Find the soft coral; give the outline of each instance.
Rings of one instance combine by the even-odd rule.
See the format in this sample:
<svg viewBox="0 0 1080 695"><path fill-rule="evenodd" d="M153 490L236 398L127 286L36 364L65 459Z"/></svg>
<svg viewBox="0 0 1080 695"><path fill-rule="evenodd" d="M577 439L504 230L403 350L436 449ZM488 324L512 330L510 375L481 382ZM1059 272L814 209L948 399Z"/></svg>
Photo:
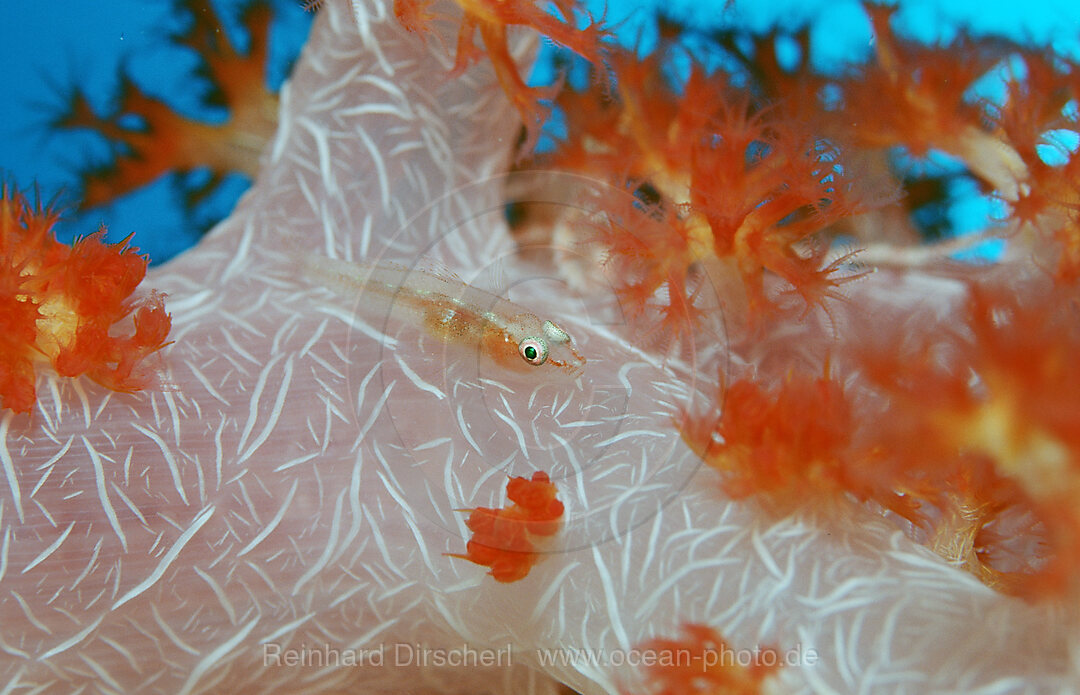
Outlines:
<svg viewBox="0 0 1080 695"><path fill-rule="evenodd" d="M1075 292L1023 289L1022 299L1005 289L975 286L967 306L967 332L950 335L924 335L907 349L868 346L861 355L865 376L892 400L888 414L873 430L873 437L910 479L921 483L921 494L941 511L931 544L939 550L957 547L949 535L969 535L965 556L949 558L966 566L989 583L1026 595L1064 591L1080 560L1080 517L1074 512L1080 489L1080 371L1073 356L1080 347L1080 333L1076 331ZM987 563L995 554L987 528L1008 512L1033 514L1039 521L1050 557L1042 564L1027 557L1027 567L1011 573L998 572Z"/></svg>
<svg viewBox="0 0 1080 695"><path fill-rule="evenodd" d="M1007 57L1014 47L1006 41L970 38L962 35L950 46L929 46L899 37L890 25L896 8L876 5L863 5L871 21L875 39L876 60L843 84L843 107L833 124L860 146L875 148L903 146L916 155L923 155L933 149L951 153L963 159L973 171L998 190L1016 191L1016 180L1024 175L1023 164L1012 150L984 128L985 115L983 107L969 93L976 80L986 75L995 64Z"/></svg>
<svg viewBox="0 0 1080 695"><path fill-rule="evenodd" d="M735 82L733 77L692 62L685 79L671 80L669 63L682 55L672 46L663 47L643 60L625 50L611 49L607 63L617 81L611 97L594 88L585 93L565 91L557 101L566 117L568 135L555 152L537 159L545 165L574 170L603 180L616 189L633 191L639 200L628 205L624 197L608 196L598 204L603 214L578 228L601 228L600 238L622 297L641 308L661 297L666 304L665 329L692 323L697 274L723 289L724 307L736 327L772 314L783 303L767 293L771 275L781 278L811 306L823 306L843 281L837 264L824 261L828 243L817 235L839 221L892 201L893 192L885 178L864 176L860 163L850 161L837 143L815 134L796 112Z"/></svg>
<svg viewBox="0 0 1080 695"><path fill-rule="evenodd" d="M1022 288L1018 295L997 287L971 286L964 324L953 328L941 326L912 335L909 327L878 326L838 348L857 386L848 392L836 377L812 377L794 371L773 388L746 378L719 392L720 415L687 415L682 436L704 461L721 472L722 489L733 498L756 497L775 511L785 512L806 504L830 506L846 497L871 502L905 519L913 532L942 556L999 589L1026 595L1047 595L1080 588L1069 583L1080 561L1080 517L1075 510L1080 491L1080 370L1073 356L1080 350L1080 334L1076 327L1076 291ZM1047 557L1016 556L1008 530L1045 544ZM1018 526L1025 518L1037 520L1036 525Z"/></svg>
<svg viewBox="0 0 1080 695"><path fill-rule="evenodd" d="M199 71L210 80L212 105L224 106L229 112L223 124L193 119L174 111L171 105L145 92L126 74L120 74L120 95L116 106L108 116L98 116L80 92L71 95L66 111L56 119L56 127L68 129L88 129L105 135L113 151L112 161L91 166L80 172L82 188L79 206L84 209L107 204L172 172L186 174L205 167L211 172L208 180L185 189L185 203L190 209L215 191L228 174L237 172L255 177L263 145L270 139L277 124L278 97L266 84L265 74L272 9L264 2L250 5L242 18L250 37L248 50L242 54L228 39L209 0L179 0L191 24L173 40L194 50L204 62Z"/></svg>
<svg viewBox="0 0 1080 695"><path fill-rule="evenodd" d="M556 17L548 8L535 0L455 0L463 12L457 36L453 74L459 74L486 55L490 60L500 86L522 118L526 133L526 142L522 150L529 153L537 140L549 112L542 102L554 94L555 90L528 87L510 53L507 32L509 27L523 26L534 30L599 66L601 62L601 46L606 35L598 22L591 20L583 29L573 26L583 9L573 0L556 0L553 4L562 17ZM431 24L445 16L430 9L432 0L394 0L394 13L400 23L410 31L419 33L429 31Z"/></svg>
<svg viewBox="0 0 1080 695"><path fill-rule="evenodd" d="M807 503L832 504L850 494L863 501L873 501L916 523L922 520L916 503L910 498L911 482L903 478L903 471L884 472L881 452L873 446L863 446L857 435L858 417L850 398L836 378L828 376L811 377L794 371L772 390L750 379L738 380L722 392L723 411L718 419L692 414L684 419L683 439L711 466L721 473L723 491L737 499L755 496L778 512L787 512Z"/></svg>
<svg viewBox="0 0 1080 695"><path fill-rule="evenodd" d="M109 245L104 242L104 229L69 246L58 243L51 234L58 217L50 211L32 206L22 194L4 188L0 200L0 328L0 396L3 406L18 412L29 412L35 400L34 363L39 355L50 360L60 376L74 377L84 374L115 391L138 391L150 382L142 361L164 346L172 322L164 309L164 296L154 292L136 308L129 299L145 274L147 261L125 242ZM114 328L134 311L134 330L128 335L119 335Z"/></svg>

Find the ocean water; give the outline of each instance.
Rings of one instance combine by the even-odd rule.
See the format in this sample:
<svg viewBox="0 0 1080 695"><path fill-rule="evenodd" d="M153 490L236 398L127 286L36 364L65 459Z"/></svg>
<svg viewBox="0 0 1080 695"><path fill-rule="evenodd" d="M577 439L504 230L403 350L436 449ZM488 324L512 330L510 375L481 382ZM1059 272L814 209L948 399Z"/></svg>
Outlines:
<svg viewBox="0 0 1080 695"><path fill-rule="evenodd" d="M104 0L52 3L0 0L0 88L0 178L21 188L37 187L43 200L70 207L79 199L78 170L110 160L110 145L101 135L86 131L63 131L52 125L76 87L98 114L108 113L117 102L120 74L125 73L145 92L163 98L175 111L194 118L220 123L226 113L206 103L209 85L199 74L199 57L170 39L189 22L177 0ZM619 41L646 51L655 39L658 12L684 25L691 36L713 28L740 27L754 31L810 26L815 68L828 72L865 59L873 51L870 27L856 0L762 0L707 3L690 0L604 3L592 0L587 11L618 28ZM225 215L250 183L246 175L233 175L193 211L184 211L182 193L204 180L208 173L197 171L187 176L168 175L112 204L66 216L57 232L64 241L93 231L104 222L113 241L134 234L134 243L155 262L163 262L198 241L201 229ZM1069 0L1035 0L1021 4L997 0L902 0L895 24L900 33L929 42L950 42L959 32L1010 37L1080 59L1080 4ZM272 0L275 14L266 79L272 87L282 84L306 37L312 19L297 0ZM992 204L970 191L959 190L948 218L955 233L979 228L994 211ZM213 6L224 22L227 36L243 49L247 38L236 18L247 0L213 0ZM533 81L550 79L542 59ZM993 80L984 87L992 94Z"/></svg>

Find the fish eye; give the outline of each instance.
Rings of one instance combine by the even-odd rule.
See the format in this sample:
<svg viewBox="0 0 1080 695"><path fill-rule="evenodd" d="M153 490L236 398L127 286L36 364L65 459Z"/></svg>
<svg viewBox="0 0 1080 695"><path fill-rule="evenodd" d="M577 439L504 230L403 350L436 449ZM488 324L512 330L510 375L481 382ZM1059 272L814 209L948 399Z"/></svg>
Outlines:
<svg viewBox="0 0 1080 695"><path fill-rule="evenodd" d="M519 352L525 361L535 366L540 366L548 359L548 348L545 342L539 339L530 337L522 340L519 346Z"/></svg>

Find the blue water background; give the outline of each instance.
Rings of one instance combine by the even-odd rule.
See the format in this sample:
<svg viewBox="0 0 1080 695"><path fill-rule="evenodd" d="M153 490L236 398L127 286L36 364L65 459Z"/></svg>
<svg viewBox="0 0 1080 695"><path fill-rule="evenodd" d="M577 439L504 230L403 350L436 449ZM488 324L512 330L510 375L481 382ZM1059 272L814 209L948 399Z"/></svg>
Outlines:
<svg viewBox="0 0 1080 695"><path fill-rule="evenodd" d="M108 158L110 149L102 137L85 131L62 133L50 128L48 119L61 111L65 95L77 84L99 113L106 113L118 94L118 75L123 67L145 92L162 98L178 112L205 120L222 120L225 114L202 103L206 88L196 75L199 58L168 39L187 21L170 0L108 0L53 2L0 1L0 107L0 177L24 189L37 185L43 199L70 203L78 188L75 172L83 165ZM810 25L814 65L827 73L867 58L873 50L869 25L858 2L851 0L752 0L713 4L692 0L656 2L588 3L590 13L618 26L621 43L647 47L655 41L655 15L658 8L693 31L735 26L763 32L775 26L790 28ZM1070 0L1033 0L1022 4L1000 0L903 1L895 21L899 32L929 42L950 42L960 30L976 35L998 35L1044 46L1080 61L1080 3ZM57 233L64 241L93 231L104 221L112 241L134 234L134 244L160 263L198 241L198 220L183 212L177 180L166 178L113 204L65 218ZM273 86L280 85L307 35L311 19L296 0L272 0L276 13L266 80ZM981 227L994 212L992 202L975 195L959 196L949 215L957 233ZM233 176L199 215L223 217L250 182L243 176ZM235 21L244 0L217 0L214 4L230 35L243 47L247 38ZM991 79L983 88L992 95L995 85Z"/></svg>

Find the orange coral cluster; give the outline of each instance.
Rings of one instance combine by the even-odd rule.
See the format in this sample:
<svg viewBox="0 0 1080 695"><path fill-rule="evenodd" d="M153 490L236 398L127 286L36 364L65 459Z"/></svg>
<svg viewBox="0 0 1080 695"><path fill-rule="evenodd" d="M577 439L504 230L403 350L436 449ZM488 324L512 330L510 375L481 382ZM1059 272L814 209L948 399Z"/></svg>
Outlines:
<svg viewBox="0 0 1080 695"><path fill-rule="evenodd" d="M1080 63L1063 55L1024 47L1001 39L974 39L960 35L951 46L929 47L895 36L889 24L897 9L867 5L876 38L877 62L860 71L845 86L847 101L831 130L844 129L857 145L882 148L902 145L918 155L934 149L957 156L981 182L1007 204L1007 231L1024 233L1028 239L1019 239L1031 253L1048 258L1052 274L1068 284L1080 276L1080 161L1062 133L1080 134L1080 112L1075 108L1080 95ZM1006 88L1001 103L973 97L970 90L995 67Z"/></svg>
<svg viewBox="0 0 1080 695"><path fill-rule="evenodd" d="M550 537L559 530L564 507L556 497L558 491L546 473L537 471L530 478L512 476L507 483L507 496L513 504L502 509L478 508L471 510L467 525L474 535L467 545L466 554L447 554L491 568L489 573L496 581L507 583L523 579L541 558L533 542L533 536Z"/></svg>
<svg viewBox="0 0 1080 695"><path fill-rule="evenodd" d="M182 0L192 23L175 41L194 50L204 62L203 71L211 83L212 101L228 108L228 119L219 124L192 119L174 111L168 104L143 92L127 75L121 75L121 95L109 117L97 116L82 93L73 94L65 112L55 121L58 128L95 130L107 138L113 151L113 161L81 172L82 192L81 209L107 204L172 172L187 173L204 167L210 170L209 180L184 192L189 209L214 192L226 176L235 171L255 177L262 148L274 134L277 122L278 97L267 85L265 76L269 29L273 13L267 3L256 3L248 7L242 20L250 35L247 53L240 53L231 43L209 0Z"/></svg>
<svg viewBox="0 0 1080 695"><path fill-rule="evenodd" d="M564 206L563 218L546 216L532 224L555 230L553 241L595 244L625 307L666 336L694 330L702 311L696 300L707 285L718 294L732 346L752 346L760 333L780 337L791 320L784 290L828 311L840 284L859 274L846 255L827 256L839 237L878 251L866 256L900 270L923 264L969 285L967 338L933 327L867 349L883 326L834 325L836 341L816 358L839 369L836 377L793 374L772 390L763 381L738 381L718 397L723 412L688 420L685 439L724 475L724 489L735 498L764 493L782 509L810 496L872 500L911 523L938 552L995 586L1034 594L1067 576L1080 561L1076 477L1079 403L1066 355L1080 346L1072 333L1046 327L1074 325L1080 255L1080 64L1003 39L960 36L947 45L929 46L899 36L893 28L896 8L865 6L876 40L870 62L829 76L812 69L810 33L753 35L731 31L695 36L722 58L708 67L698 62L677 33L661 23L660 47L648 58L608 46L603 69L612 80L596 80L584 91L563 90L556 99L567 129L553 153L538 154L526 167L572 170L623 192ZM917 157L933 152L950 154L982 191L996 196L1006 214L994 233L1009 236L1011 272L997 275L947 263L953 245L900 248L920 238L911 212L926 204L947 204L945 187L896 167L897 151ZM1039 521L1024 532L1045 540L1050 560L1030 553L1006 570L1007 531L1026 515ZM1004 97L980 98L976 84L990 75L1002 80ZM799 56L781 61L781 38L796 43ZM540 239L525 214L522 238ZM943 367L940 350L953 356Z"/></svg>
<svg viewBox="0 0 1080 695"><path fill-rule="evenodd" d="M921 528L930 547L992 586L1024 595L1047 595L1080 588L1069 584L1080 569L1080 515L1074 502L1080 497L1080 365L1074 357L1080 349L1080 330L1075 313L1076 295L1050 295L1026 305L1006 291L975 288L967 309L969 337L927 334L916 340L888 334L854 349L864 387L872 386L884 408L873 417L855 418L859 405L869 413L869 398L848 395L835 378L791 375L773 392L750 380L737 381L723 395L723 413L718 419L698 416L688 418L684 439L712 466L722 473L724 491L737 498L758 494L780 509L846 497L875 501ZM1048 557L1006 557L1019 534L1045 543ZM1042 527L1033 533L1030 523L1007 532L1026 512Z"/></svg>
<svg viewBox="0 0 1080 695"><path fill-rule="evenodd" d="M983 107L967 93L973 83L1009 54L1011 46L1006 41L973 39L962 34L949 46L932 46L895 36L890 24L897 8L868 4L863 6L871 21L874 35L875 60L843 82L844 102L839 112L844 133L858 145L879 148L902 144L916 154L924 154L933 149L949 152L963 158L977 159L980 140L990 134L982 127Z"/></svg>
<svg viewBox="0 0 1080 695"><path fill-rule="evenodd" d="M630 307L646 307L659 297L665 330L692 320L696 275L707 274L713 284L735 289L725 298L731 317L746 316L751 322L772 313L783 301L766 293L769 276L781 278L811 306L821 306L847 278L841 277L836 263L824 262L828 244L817 235L840 221L890 202L895 195L886 178L865 175L861 162L844 156L843 148L774 102L760 97L729 75L693 64L685 81L673 84L665 68L671 48L641 59L629 52L613 49L607 63L618 81L613 99L593 91L562 93L556 101L566 118L568 135L553 154L538 156L533 165L578 171L633 193L638 200L629 205L617 197L601 202L603 221L578 226L600 230L596 236L608 250L610 277L623 278L620 290Z"/></svg>
<svg viewBox="0 0 1080 695"><path fill-rule="evenodd" d="M911 477L920 471L925 481L920 495L943 511L938 523L949 532L934 527L930 545L992 585L1027 595L1054 595L1080 588L1074 581L1080 567L1080 513L1075 505L1080 496L1080 366L1074 358L1080 348L1080 329L1075 312L1080 293L1059 287L1053 291L1016 297L1008 289L975 287L966 310L971 338L945 341L950 358L942 358L941 337L923 336L920 360L894 350L867 350L862 357L870 382L889 395L894 403L877 436L902 462ZM1016 571L998 572L995 567L1010 539L1001 516L1010 510L1015 514L1026 510L1038 520L1047 557L1026 557Z"/></svg>
<svg viewBox="0 0 1080 695"><path fill-rule="evenodd" d="M781 661L779 652L773 648L758 648L754 650L739 650L740 658L736 659L736 650L729 645L716 630L704 625L688 624L683 626L684 639L656 638L637 647L646 664L645 675L649 695L758 695L764 691L766 679L778 671ZM743 654L749 658L749 664L743 665Z"/></svg>
<svg viewBox="0 0 1080 695"><path fill-rule="evenodd" d="M53 212L32 206L22 194L4 188L0 200L0 406L19 412L29 412L35 400L35 360L48 359L61 377L85 375L111 389L126 392L138 391L150 382L144 363L145 358L163 347L172 323L164 308L164 296L157 293L135 306L129 298L144 276L148 261L125 243L104 244L104 229L69 246L57 242L51 231L58 218ZM115 327L133 313L133 330L127 334L118 334Z"/></svg>
<svg viewBox="0 0 1080 695"><path fill-rule="evenodd" d="M910 243L920 235L897 201L912 207L943 203L945 189L896 169L891 158L898 147L917 157L932 151L950 153L966 166L971 179L998 196L1009 212L1003 231L1020 229L1030 237L1025 246L1049 257L1045 264L1064 280L1080 275L1080 164L1067 146L1049 136L1056 129L1079 133L1080 68L1068 59L1027 49L1003 39L959 37L951 45L928 46L897 36L892 27L895 8L866 6L876 36L874 59L835 77L811 69L809 33L752 35L724 31L697 38L722 57L720 70L698 63L693 55L711 51L688 49L670 27L662 27L660 47L646 58L609 46L604 66L615 81L597 80L585 91L563 90L555 101L566 120L566 135L553 153L537 155L528 166L573 170L634 194L638 199L632 206L614 196L599 202L601 216L580 216L562 226L578 229L578 242L600 241L607 249L608 267L630 309L660 306L664 329L693 322L693 297L702 277L723 290L729 325L736 330L783 317L785 288L824 310L852 274L842 272L847 259L827 259L827 251L837 235L851 236L856 244ZM974 96L975 84L995 70L1005 79L1007 96L998 103ZM792 39L800 46L800 58L780 64L781 39ZM1039 154L1053 148L1067 164L1047 164Z"/></svg>
<svg viewBox="0 0 1080 695"><path fill-rule="evenodd" d="M814 377L793 372L773 391L750 379L737 381L722 392L723 410L719 418L687 417L683 431L684 440L711 466L722 473L722 489L735 500L761 494L779 512L791 511L810 500L823 501L854 494L860 500L872 500L914 522L921 520L909 496L910 488L882 472L882 456L872 448L858 450L854 440L858 423L851 401L840 383L831 376Z"/></svg>
<svg viewBox="0 0 1080 695"><path fill-rule="evenodd" d="M500 86L522 118L526 131L527 151L535 144L549 112L542 102L552 96L554 90L531 88L527 85L510 53L507 34L508 27L527 27L564 46L597 65L601 65L601 46L606 34L591 18L586 26L579 28L573 26L578 17L588 17L583 8L572 0L555 0L552 4L562 17L557 17L536 0L511 1L499 0L455 0L464 12L457 35L453 73L460 73L486 55L490 60ZM434 20L449 19L431 10L432 0L394 0L394 12L400 23L410 31L419 33L428 32Z"/></svg>

